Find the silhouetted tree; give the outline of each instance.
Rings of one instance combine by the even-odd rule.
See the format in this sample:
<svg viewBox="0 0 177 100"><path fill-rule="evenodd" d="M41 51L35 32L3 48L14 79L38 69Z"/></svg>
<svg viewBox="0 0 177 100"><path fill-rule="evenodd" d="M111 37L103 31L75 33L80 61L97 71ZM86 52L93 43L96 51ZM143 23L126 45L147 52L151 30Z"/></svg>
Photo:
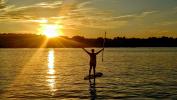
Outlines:
<svg viewBox="0 0 177 100"><path fill-rule="evenodd" d="M20 34L6 33L8 34L3 33L5 34L0 34L0 47L3 48L37 48L44 44L44 42L48 42L43 46L46 47L54 48L61 47L72 47L76 48L85 47L102 47L104 39L100 37L95 39L91 38L87 38L80 36L74 36L71 38L64 36L54 38L50 39L46 39L48 38L42 35L28 34ZM177 47L177 38L167 37L164 36L159 38L155 37L150 37L146 39L134 38L119 37L115 37L112 39L106 38L105 41L106 39L105 47Z"/></svg>

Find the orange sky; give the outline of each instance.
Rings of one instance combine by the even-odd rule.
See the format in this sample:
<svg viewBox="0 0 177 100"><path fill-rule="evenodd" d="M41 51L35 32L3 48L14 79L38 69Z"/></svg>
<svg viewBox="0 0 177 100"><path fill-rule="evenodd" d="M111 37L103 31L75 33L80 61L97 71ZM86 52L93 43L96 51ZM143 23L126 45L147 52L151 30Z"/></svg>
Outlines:
<svg viewBox="0 0 177 100"><path fill-rule="evenodd" d="M154 36L157 37L162 36L177 37L177 1L175 0L0 0L0 33L41 33L45 31L40 30L42 24L56 25L60 26L57 31L68 36L79 35L87 37L99 37L103 36L105 31L107 31L109 37L119 36L134 37L150 37Z"/></svg>

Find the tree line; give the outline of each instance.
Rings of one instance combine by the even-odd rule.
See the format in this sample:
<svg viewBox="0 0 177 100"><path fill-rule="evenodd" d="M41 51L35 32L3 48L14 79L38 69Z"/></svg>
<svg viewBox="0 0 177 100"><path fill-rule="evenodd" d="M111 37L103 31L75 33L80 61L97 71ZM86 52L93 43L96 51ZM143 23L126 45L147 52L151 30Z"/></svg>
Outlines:
<svg viewBox="0 0 177 100"><path fill-rule="evenodd" d="M54 38L50 38L50 39L43 35L27 34L0 34L0 48L37 48L41 47L52 48L72 48L91 47L102 47L103 45L104 38L101 37L97 38L86 38L82 36L74 36L70 38L66 36L62 36ZM106 38L105 47L177 47L177 38L167 37L163 36L158 38L157 37L141 38L134 38L118 37L110 38Z"/></svg>

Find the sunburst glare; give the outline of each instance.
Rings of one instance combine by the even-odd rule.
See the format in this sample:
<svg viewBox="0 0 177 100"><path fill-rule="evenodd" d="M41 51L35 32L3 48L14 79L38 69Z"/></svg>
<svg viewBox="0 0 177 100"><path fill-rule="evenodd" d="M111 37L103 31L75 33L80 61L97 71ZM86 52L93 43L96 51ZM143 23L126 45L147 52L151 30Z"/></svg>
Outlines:
<svg viewBox="0 0 177 100"><path fill-rule="evenodd" d="M40 29L41 33L42 34L50 38L57 37L61 35L62 34L61 29L62 26L54 24L42 24Z"/></svg>

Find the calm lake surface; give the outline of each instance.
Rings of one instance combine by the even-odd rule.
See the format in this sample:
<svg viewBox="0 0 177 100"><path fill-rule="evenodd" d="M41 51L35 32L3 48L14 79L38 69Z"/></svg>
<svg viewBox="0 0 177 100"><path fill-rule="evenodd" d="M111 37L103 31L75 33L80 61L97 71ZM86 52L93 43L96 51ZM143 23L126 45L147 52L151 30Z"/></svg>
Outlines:
<svg viewBox="0 0 177 100"><path fill-rule="evenodd" d="M104 74L101 78L96 78L95 85L93 80L89 81L90 80L84 80L84 78L88 73L89 66L88 65L89 59L87 54L81 49L74 49L70 48L64 49L30 49L26 48L24 49L0 49L0 99L5 100L27 100L31 99L44 100L66 100L70 99L75 100L82 99L91 100L98 99L111 100L115 99L126 100L177 100L177 48L106 48L104 54L104 62L101 61L101 53L97 58L98 61L97 66L97 71Z"/></svg>

